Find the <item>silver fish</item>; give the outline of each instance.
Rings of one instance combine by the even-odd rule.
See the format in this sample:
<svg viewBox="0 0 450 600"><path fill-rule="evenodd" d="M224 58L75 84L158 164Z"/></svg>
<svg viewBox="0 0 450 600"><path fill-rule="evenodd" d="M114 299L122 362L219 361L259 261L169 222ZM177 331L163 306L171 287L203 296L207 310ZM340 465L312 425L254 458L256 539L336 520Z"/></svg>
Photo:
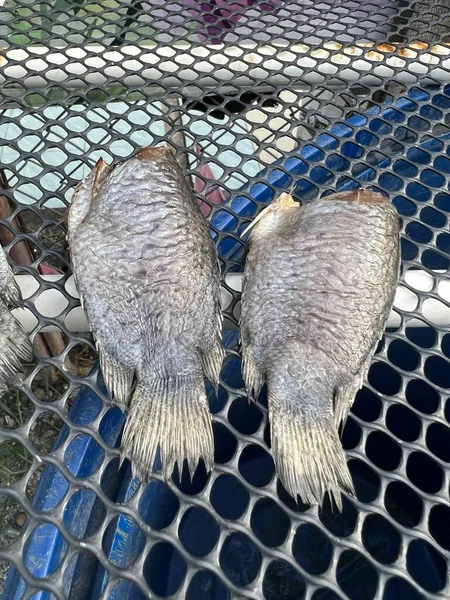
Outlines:
<svg viewBox="0 0 450 600"><path fill-rule="evenodd" d="M217 388L222 361L219 265L216 250L206 222L169 146L141 149L131 158L110 168L101 160L75 191L68 218L68 237L76 283L96 341L105 384L114 402L123 410L129 410L122 441L122 456L131 459L133 472L144 482L149 480L158 446L165 476L170 477L176 462L181 470L185 458L192 476L202 456L208 471L212 468L214 456L212 425L205 389L205 377Z"/></svg>
<svg viewBox="0 0 450 600"><path fill-rule="evenodd" d="M0 393L7 391L11 385L18 382L23 374L21 361L31 362L33 355L33 349L28 336L20 324L11 313L10 309L22 305L22 298L20 289L14 278L13 273L2 247L0 249Z"/></svg>
<svg viewBox="0 0 450 600"><path fill-rule="evenodd" d="M355 493L338 432L339 426L345 422L356 394L362 385L378 342L381 338L394 300L399 271L399 229L397 212L383 196L366 189L330 195L302 207L288 194L283 194L257 216L248 229L252 228L244 277L241 319L240 323L244 379L248 397L257 398L263 385L267 381L272 451L280 479L288 493L306 503L321 504L327 491L340 509L342 503L340 488Z"/></svg>

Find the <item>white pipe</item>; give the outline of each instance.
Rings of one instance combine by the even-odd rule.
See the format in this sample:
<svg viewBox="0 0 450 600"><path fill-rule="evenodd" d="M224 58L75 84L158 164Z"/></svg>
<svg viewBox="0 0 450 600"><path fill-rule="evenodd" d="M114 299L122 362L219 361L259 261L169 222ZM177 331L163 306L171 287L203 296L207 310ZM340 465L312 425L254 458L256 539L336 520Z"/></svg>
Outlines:
<svg viewBox="0 0 450 600"><path fill-rule="evenodd" d="M111 82L119 81L126 87L145 87L153 84L175 89L191 84L193 93L200 88L212 88L228 83L234 87L253 86L259 82L275 86L292 86L293 79L302 84L323 84L325 76L337 75L342 82L379 85L379 78L395 79L399 82L407 84L425 77L433 83L450 81L450 45L435 45L426 52L427 44L416 42L403 49L394 45L362 43L347 47L335 42L327 42L321 47L311 47L301 43L263 45L250 42L238 44L197 45L186 42L179 42L171 46L149 44L144 46L128 45L112 48L97 44L61 50L45 45L3 49L0 53L0 84L17 82L18 88L46 88L50 83L63 84L67 88L82 88L93 85L104 86Z"/></svg>
<svg viewBox="0 0 450 600"><path fill-rule="evenodd" d="M34 309L45 318L56 318L67 308L68 300L56 286L42 292L37 298L34 304ZM434 298L427 298L423 305L423 316L432 323L439 326L450 326L450 307ZM420 293L429 291L435 286L435 276L421 270L411 270L406 273L405 278L408 284ZM408 288L400 284L397 290L394 306L398 309L407 313L415 310L418 304L418 296ZM80 333L90 331L84 310L80 307L75 307L66 317L65 324L69 331ZM39 288L39 282L32 275L17 275L16 279L22 292L24 299L30 298ZM19 308L13 311L28 333L37 326L37 320L32 311L28 309ZM238 292L242 290L242 273L232 273L227 275L225 281L228 287ZM450 304L450 281L444 280L439 282L437 292L444 301ZM65 283L65 292L74 298L79 298L72 276ZM221 293L222 309L227 309L230 305L232 296L228 290L222 287ZM400 316L392 310L386 327L398 327L400 323ZM40 275L41 279L51 283L61 280L63 275ZM427 326L424 322L414 318L407 325L411 327L420 327ZM58 331L57 327L51 325L39 331ZM236 307L234 316L239 319L240 309L239 303Z"/></svg>

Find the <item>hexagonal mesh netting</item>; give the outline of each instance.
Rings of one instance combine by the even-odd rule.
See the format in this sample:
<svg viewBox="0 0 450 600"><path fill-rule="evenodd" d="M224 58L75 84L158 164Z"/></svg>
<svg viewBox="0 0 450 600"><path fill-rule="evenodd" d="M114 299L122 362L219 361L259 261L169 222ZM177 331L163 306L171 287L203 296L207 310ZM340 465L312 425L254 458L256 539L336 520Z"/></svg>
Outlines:
<svg viewBox="0 0 450 600"><path fill-rule="evenodd" d="M8 253L24 294L24 308L15 311L35 341L36 363L28 366L26 382L0 399L0 558L2 562L4 600L171 598L182 599L351 600L449 598L450 506L449 496L450 428L450 235L446 226L450 208L450 8L448 1L326 0L202 0L59 0L44 2L4 0L0 25L0 162L2 187L0 240ZM88 328L74 288L66 246L64 218L75 186L101 156L108 162L129 156L136 148L165 140L174 146L210 223L222 262L226 357L218 398L211 394L216 446L216 468L208 477L199 469L192 483L186 478L165 484L159 472L146 488L131 478L129 465L117 460L124 415L108 404ZM359 393L342 437L358 496L344 499L343 514L294 503L277 481L270 453L265 398L250 406L243 391L236 331L244 247L239 235L246 223L280 191L293 189L299 201L309 202L325 191L355 188L367 184L390 196L402 219L402 276L393 313L363 389Z"/></svg>

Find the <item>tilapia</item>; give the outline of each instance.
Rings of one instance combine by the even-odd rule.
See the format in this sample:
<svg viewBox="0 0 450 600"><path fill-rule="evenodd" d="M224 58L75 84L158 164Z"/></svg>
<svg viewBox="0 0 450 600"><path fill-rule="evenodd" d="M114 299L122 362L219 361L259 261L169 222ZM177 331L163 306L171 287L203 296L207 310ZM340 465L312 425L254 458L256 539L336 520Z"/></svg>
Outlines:
<svg viewBox="0 0 450 600"><path fill-rule="evenodd" d="M18 382L23 374L21 361L31 362L33 355L33 349L28 336L21 325L11 313L10 309L18 307L23 303L20 289L14 278L12 270L7 260L4 250L0 246L0 393L7 391L11 385Z"/></svg>
<svg viewBox="0 0 450 600"><path fill-rule="evenodd" d="M212 467L214 455L211 417L205 389L205 377L217 389L222 361L219 263L214 243L196 200L170 148L166 146L142 149L129 159L110 168L101 159L85 181L74 192L68 219L68 238L76 282L98 349L101 368L106 386L114 402L128 413L122 440L122 456L131 459L133 472L145 483L150 477L158 446L164 475L169 478L176 463L181 471L185 458L192 476L201 457L209 471Z"/></svg>
<svg viewBox="0 0 450 600"><path fill-rule="evenodd" d="M306 503L321 504L326 492L341 508L341 488L353 494L354 489L339 436L339 426L345 422L357 392L361 387L392 307L399 273L399 225L396 209L381 195L368 190L358 190L329 195L302 207L288 194L283 194L259 214L252 223L244 277L240 326L243 369L243 375L248 396L256 400L265 382L268 387L268 406L271 431L271 445L278 475L288 493Z"/></svg>

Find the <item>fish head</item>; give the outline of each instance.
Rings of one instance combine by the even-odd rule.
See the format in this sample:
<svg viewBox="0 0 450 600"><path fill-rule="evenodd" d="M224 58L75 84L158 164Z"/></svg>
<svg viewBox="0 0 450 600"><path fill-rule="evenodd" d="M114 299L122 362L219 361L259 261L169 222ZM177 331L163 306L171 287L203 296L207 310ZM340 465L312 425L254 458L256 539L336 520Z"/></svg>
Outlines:
<svg viewBox="0 0 450 600"><path fill-rule="evenodd" d="M157 172L160 168L159 162L163 159L172 156L174 162L177 162L169 145L142 148L129 158L117 163L111 167L101 158L97 162L87 177L78 184L73 195L68 216L68 234L69 240L76 230L86 219L100 197L105 196L102 201L106 209L108 205L108 194L101 194L112 183L119 180L123 187L135 181L153 169ZM111 193L111 200L115 200L115 196Z"/></svg>
<svg viewBox="0 0 450 600"><path fill-rule="evenodd" d="M122 185L126 185L126 179L134 180L139 179L147 174L151 174L154 177L159 175L165 163L170 162L173 168L173 163L177 164L172 148L168 145L160 145L162 146L146 147L138 149L133 155L126 159L115 164L111 172L111 182L117 179L120 180Z"/></svg>
<svg viewBox="0 0 450 600"><path fill-rule="evenodd" d="M294 200L291 194L284 192L279 196L269 205L258 214L242 233L241 238L249 231L254 228L262 228L262 226L267 226L268 228L272 228L274 224L274 220L276 221L280 215L284 215L288 211L297 210L300 208L300 204Z"/></svg>

